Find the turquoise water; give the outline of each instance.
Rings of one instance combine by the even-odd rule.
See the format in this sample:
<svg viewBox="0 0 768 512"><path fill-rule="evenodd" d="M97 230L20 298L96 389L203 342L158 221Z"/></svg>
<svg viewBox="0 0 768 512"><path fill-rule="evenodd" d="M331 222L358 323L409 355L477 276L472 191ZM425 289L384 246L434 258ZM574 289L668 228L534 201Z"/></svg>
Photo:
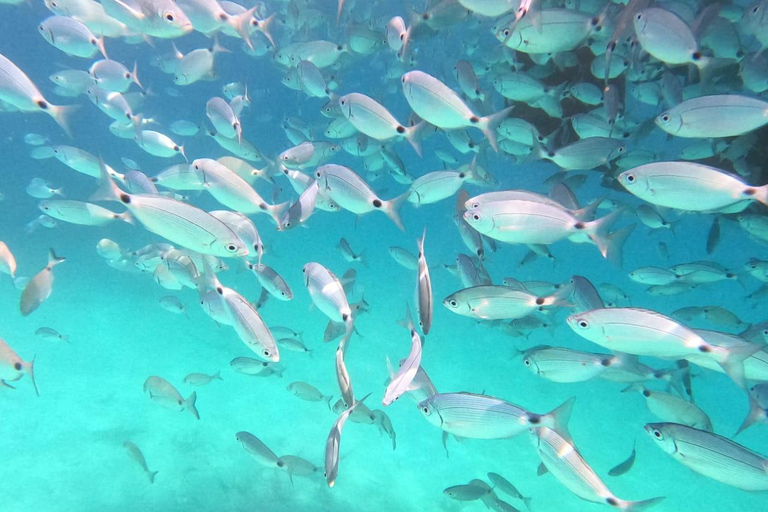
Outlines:
<svg viewBox="0 0 768 512"><path fill-rule="evenodd" d="M305 228L278 233L265 215L253 216L268 249L263 260L285 278L295 294L292 302L269 300L259 312L268 326L287 326L299 332L312 354L281 351L282 377L257 378L239 374L228 365L235 356L255 357L228 326L218 326L200 309L196 290L166 291L149 274L120 272L108 266L94 248L106 237L131 250L164 240L140 227L116 222L103 228L66 224L27 233L24 227L41 213L24 189L33 177L41 177L72 199L87 200L98 183L53 159L33 160L23 135L37 132L56 144L73 145L100 156L119 171L125 170L120 157L132 158L150 177L182 158L160 159L109 133L109 120L86 99L58 98L46 76L60 69L87 69L90 60L66 56L35 34L38 23L50 14L41 4L0 7L0 52L22 68L53 104L80 104L71 121L75 139L69 139L47 115L3 113L1 129L0 236L17 257L19 276L32 276L45 265L49 246L68 260L56 268L53 295L28 318L19 314L19 294L8 275L0 274L0 336L26 361L34 357L38 399L27 376L0 393L3 511L232 511L483 510L482 502L453 502L442 490L497 471L533 500L536 512L587 511L608 507L579 500L550 475L537 476L538 456L526 433L510 440L448 439L446 456L439 430L428 423L407 397L384 409L397 432L397 449L375 426L348 422L344 428L338 482L328 489L322 471L326 437L337 416L322 403L301 401L285 389L293 381L303 381L339 398L334 365L335 344L322 341L327 318L312 305L300 272L305 262L318 261L339 276L352 266L358 273L351 303L364 296L371 310L359 316L346 361L356 395L372 394L365 404L379 409L388 378L386 358L396 361L407 356L411 337L397 323L414 294L415 273L396 264L386 249L399 245L413 251L424 227L435 301L434 324L424 344L422 365L440 392L476 392L499 397L541 414L576 396L570 429L579 451L619 498L637 500L666 496L653 510L743 511L764 509L766 496L729 487L690 471L654 446L642 427L655 419L637 394L621 394L622 384L599 380L563 385L539 378L525 368L514 352L541 344L605 352L572 332L565 322L568 309L553 311L554 330L536 330L527 338L511 338L497 327L452 314L440 302L463 285L441 265L454 263L457 253L467 252L452 221L454 197L432 205L403 206L404 234L378 211L357 218L349 212L315 212ZM765 320L765 301L744 298L761 284L751 277L701 286L683 295L653 296L626 274L637 267L709 260L740 272L747 259L765 255L765 245L754 241L733 221L724 221L722 240L712 256L704 249L712 215L668 213L676 229L651 231L629 214L620 225L639 224L625 245L623 269L603 260L594 246L563 241L551 246L554 262L541 258L521 266L527 247L501 244L484 262L495 284L505 277L561 283L576 274L623 289L630 299L619 303L669 313L685 306L724 306L748 324ZM247 58L236 39L222 36L221 43L233 51L217 58L218 79L181 87L149 64L156 52L145 42L106 41L109 56L128 65L137 60L141 81L152 92L139 110L157 121L164 134L177 118L197 122L205 117L205 103L230 81L247 82L253 103L242 115L243 135L271 159L291 146L280 125L286 115L306 121L320 140L328 120L318 113L325 101L281 86L282 71L269 57ZM433 74L455 89L451 65L463 56L460 42L479 36L478 61L500 46L488 33L491 22L469 18L437 33L421 32L412 43L416 68ZM384 45L368 56L349 56L334 72L341 94L358 91L376 98L404 122L410 113L396 78L386 87L381 77L393 53ZM747 414L747 398L725 375L693 366L696 402L711 418L717 433L731 437ZM558 170L554 163L524 162L483 151L481 163L506 188L548 192L544 181ZM238 431L252 432L278 455L297 455L321 468L311 477L289 479L285 472L260 466L234 438ZM169 380L185 398L195 390L200 419L157 406L142 390L143 382L152 374ZM421 160L404 141L394 146L413 176L444 168L434 150L450 150L463 165L472 159L453 150L439 133L426 140ZM335 4L320 1L313 5L326 17L307 34L277 28L278 41L326 39L343 42L344 26L335 28ZM600 188L600 172L590 171L576 194L583 205L603 194L634 209L641 201L625 193ZM252 273L238 273L239 264L233 259L219 280L255 302L261 290ZM183 140L189 159L226 155L210 137L198 136ZM760 453L768 453L768 430L760 423L737 437L739 443ZM127 439L140 446L151 470L159 472L152 486L122 446ZM656 135L648 141L627 140L628 146L673 155L675 145ZM379 31L392 15L406 13L396 1L373 7L373 24ZM346 262L336 244L342 236L367 257L367 266ZM371 184L383 199L397 196L407 189L385 175ZM197 388L181 382L190 372L221 373L222 380ZM631 472L612 479L606 472L628 456L636 440L637 460ZM172 293L185 304L189 317L164 311L157 301ZM197 32L174 41L184 53L211 43ZM70 335L70 343L52 342L34 334L42 326ZM342 153L332 161L363 172L361 159ZM189 200L206 211L221 208L207 193ZM279 201L296 199L287 181L278 175ZM502 103L485 76L479 79L498 109ZM272 185L257 181L258 191L271 202ZM628 99L627 108L648 116L654 113ZM285 3L267 2L267 13L289 9ZM668 244L668 259L658 256L658 241ZM158 52L170 51L168 41L153 40ZM352 12L365 17L366 3L360 0ZM653 367L673 367L672 362L647 359ZM467 184L471 196L488 190ZM311 8L300 2L291 4L300 11ZM522 502L500 496L522 510ZM693 327L718 328L694 321Z"/></svg>

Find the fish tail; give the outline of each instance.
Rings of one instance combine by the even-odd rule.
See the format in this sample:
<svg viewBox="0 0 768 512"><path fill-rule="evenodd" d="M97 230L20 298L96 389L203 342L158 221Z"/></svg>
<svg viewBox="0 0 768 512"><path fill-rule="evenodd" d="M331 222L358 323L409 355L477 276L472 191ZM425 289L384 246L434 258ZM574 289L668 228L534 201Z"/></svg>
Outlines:
<svg viewBox="0 0 768 512"><path fill-rule="evenodd" d="M618 252L618 259L621 260L621 246L627 237L618 240L609 236L609 231L612 226L619 218L623 213L623 209L619 209L594 221L588 222L583 226L589 237L597 246L604 258L611 260L616 257L616 252ZM620 241L620 244L615 243Z"/></svg>
<svg viewBox="0 0 768 512"><path fill-rule="evenodd" d="M74 138L69 125L69 116L80 107L78 105L62 106L47 104L48 108L44 111L49 114L54 120L70 138Z"/></svg>
<svg viewBox="0 0 768 512"><path fill-rule="evenodd" d="M189 411L198 421L200 417L195 405L196 399L197 397L196 392L192 392L188 398L184 401L185 409Z"/></svg>
<svg viewBox="0 0 768 512"><path fill-rule="evenodd" d="M326 395L328 396L323 396L324 401L325 400L330 411L333 411L331 404L331 401L333 397L333 395Z"/></svg>
<svg viewBox="0 0 768 512"><path fill-rule="evenodd" d="M621 391L622 393L633 392L639 392L644 390L645 388L642 383L632 383L632 384L625 388Z"/></svg>
<svg viewBox="0 0 768 512"><path fill-rule="evenodd" d="M588 222L594 220L595 216L595 213L607 196L603 195L588 205L580 209L571 211L572 215L582 221Z"/></svg>
<svg viewBox="0 0 768 512"><path fill-rule="evenodd" d="M270 214L275 222L277 226L282 226L281 221L283 217L288 210L291 206L290 200L285 202L273 205L267 205L267 209Z"/></svg>
<svg viewBox="0 0 768 512"><path fill-rule="evenodd" d="M746 389L744 362L749 357L764 347L760 345L749 343L748 344L732 347L725 350L725 357L721 360L718 363L727 375L742 389Z"/></svg>
<svg viewBox="0 0 768 512"><path fill-rule="evenodd" d="M119 214L116 214L115 218L123 221L130 224L135 225L135 220L134 218L128 210L124 212Z"/></svg>
<svg viewBox="0 0 768 512"><path fill-rule="evenodd" d="M141 83L138 76L138 71L137 62L135 62L134 65L132 73L132 78L133 82L143 90L145 90L145 89Z"/></svg>
<svg viewBox="0 0 768 512"><path fill-rule="evenodd" d="M50 248L49 251L48 266L52 267L61 263L65 261L67 259L64 257L59 257L57 256L52 248Z"/></svg>
<svg viewBox="0 0 768 512"><path fill-rule="evenodd" d="M532 498L530 497L521 497L521 499L523 502L527 510L529 511L533 510L531 508L531 504Z"/></svg>
<svg viewBox="0 0 768 512"><path fill-rule="evenodd" d="M270 28L275 18L277 13L273 13L265 19L258 21L256 28L267 38L274 48L275 46L274 40L272 34L271 36Z"/></svg>
<svg viewBox="0 0 768 512"><path fill-rule="evenodd" d="M508 117L514 108L514 106L510 106L494 114L481 118L477 121L476 125L485 135L494 151L498 153L498 147L496 133L496 129L501 122Z"/></svg>
<svg viewBox="0 0 768 512"><path fill-rule="evenodd" d="M212 375L212 379L218 380L222 380L223 381L220 374L222 372L218 371L216 373Z"/></svg>
<svg viewBox="0 0 768 512"><path fill-rule="evenodd" d="M572 439L568 427L568 423L570 419L575 397L571 397L558 407L547 414L547 416L551 416L553 424L552 429L562 436L567 442L572 443Z"/></svg>
<svg viewBox="0 0 768 512"><path fill-rule="evenodd" d="M101 36L96 38L96 43L98 48L100 52L104 57L105 59L109 60L109 58L106 51L105 44L104 45L105 39L103 35Z"/></svg>
<svg viewBox="0 0 768 512"><path fill-rule="evenodd" d="M410 331L414 329L414 326L411 311L408 303L406 301L406 310L404 318L397 321L398 325L403 327Z"/></svg>
<svg viewBox="0 0 768 512"><path fill-rule="evenodd" d="M751 393L748 393L748 395L750 410L746 417L734 436L738 435L755 423L767 417L765 409L763 409Z"/></svg>
<svg viewBox="0 0 768 512"><path fill-rule="evenodd" d="M404 134L404 136L410 144L419 157L423 157L422 148L422 131L427 125L426 121L422 120L415 125L407 128Z"/></svg>
<svg viewBox="0 0 768 512"><path fill-rule="evenodd" d="M151 484L155 484L154 483L155 478L158 473L158 471L147 471L147 475L149 480Z"/></svg>
<svg viewBox="0 0 768 512"><path fill-rule="evenodd" d="M252 19L254 19L253 15L257 9L256 6L235 16L230 16L227 21L243 40L252 51L254 48L250 35L250 28Z"/></svg>
<svg viewBox="0 0 768 512"><path fill-rule="evenodd" d="M386 214L395 224L401 231L405 231L399 211L402 206L407 200L410 195L410 191L406 191L405 193L395 198L388 201L384 201L382 207L383 210Z"/></svg>
<svg viewBox="0 0 768 512"><path fill-rule="evenodd" d="M751 191L755 200L761 203L766 206L768 206L768 184L763 186L754 188Z"/></svg>
<svg viewBox="0 0 768 512"><path fill-rule="evenodd" d="M99 187L95 193L91 195L90 200L93 201L118 201L120 196L121 191L114 182L109 173L103 160L99 157L100 173L100 182Z"/></svg>
<svg viewBox="0 0 768 512"><path fill-rule="evenodd" d="M636 226L634 223L611 233L607 236L608 246L607 259L620 268L622 267L623 253L623 247L630 234L632 233Z"/></svg>
<svg viewBox="0 0 768 512"><path fill-rule="evenodd" d="M656 505L666 498L662 497L658 497L651 499L640 501L621 502L621 509L629 512L640 512L652 507Z"/></svg>
<svg viewBox="0 0 768 512"><path fill-rule="evenodd" d="M30 378L32 382L33 386L35 390L36 396L40 397L39 392L38 387L37 387L34 375L34 366L36 358L35 355L29 363L25 363L24 367Z"/></svg>

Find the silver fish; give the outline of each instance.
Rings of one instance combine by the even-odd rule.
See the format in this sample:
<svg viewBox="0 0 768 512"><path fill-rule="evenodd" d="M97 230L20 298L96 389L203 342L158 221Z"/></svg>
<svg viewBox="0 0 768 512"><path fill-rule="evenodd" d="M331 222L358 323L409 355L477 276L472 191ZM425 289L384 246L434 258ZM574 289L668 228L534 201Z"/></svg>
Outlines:
<svg viewBox="0 0 768 512"><path fill-rule="evenodd" d="M23 316L27 316L36 310L46 300L51 296L54 279L53 268L66 260L62 257L57 257L52 248L49 252L49 256L47 265L31 279L22 292L20 303L20 310Z"/></svg>

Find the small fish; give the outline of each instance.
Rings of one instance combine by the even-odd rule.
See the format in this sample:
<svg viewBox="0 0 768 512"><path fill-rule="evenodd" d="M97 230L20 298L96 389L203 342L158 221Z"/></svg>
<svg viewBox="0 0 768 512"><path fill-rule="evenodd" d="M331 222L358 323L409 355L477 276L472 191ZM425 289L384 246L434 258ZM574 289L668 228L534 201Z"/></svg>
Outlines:
<svg viewBox="0 0 768 512"><path fill-rule="evenodd" d="M629 457L625 460L608 471L608 475L613 477L620 476L625 474L631 470L634 464L636 457L636 446L633 445L633 449Z"/></svg>
<svg viewBox="0 0 768 512"><path fill-rule="evenodd" d="M48 341L60 341L69 342L69 336L61 334L54 329L47 327L42 327L35 330L35 335L40 337Z"/></svg>
<svg viewBox="0 0 768 512"><path fill-rule="evenodd" d="M230 366L238 372L249 376L268 377L274 375L281 378L285 368L281 364L267 361L261 361L246 357L237 357L230 362Z"/></svg>
<svg viewBox="0 0 768 512"><path fill-rule="evenodd" d="M473 501L478 500L489 493L489 490L482 486L467 484L457 485L444 489L443 494L444 494L454 500L461 501Z"/></svg>
<svg viewBox="0 0 768 512"><path fill-rule="evenodd" d="M389 247L388 251L393 259L399 264L407 269L416 270L418 269L418 258L409 251L401 247Z"/></svg>
<svg viewBox="0 0 768 512"><path fill-rule="evenodd" d="M48 264L29 281L22 293L20 303L20 310L23 316L28 316L33 312L38 309L41 304L51 296L54 279L53 270L55 266L65 261L65 258L56 256L52 248L49 252Z"/></svg>
<svg viewBox="0 0 768 512"><path fill-rule="evenodd" d="M192 373L187 375L183 380L183 382L197 387L206 385L210 383L214 380L222 380L219 372L215 372L217 373L211 375L199 373Z"/></svg>
<svg viewBox="0 0 768 512"><path fill-rule="evenodd" d="M151 376L144 383L144 392L148 394L150 399L164 407L172 410L181 411L189 411L197 420L201 419L195 406L196 398L196 392L191 393L187 399L183 398L173 385L161 377Z"/></svg>
<svg viewBox="0 0 768 512"><path fill-rule="evenodd" d="M253 456L256 461L263 466L272 468L277 467L279 457L261 441L257 437L250 433L245 431L241 431L236 434L236 440L241 443L244 449Z"/></svg>
<svg viewBox="0 0 768 512"><path fill-rule="evenodd" d="M382 403L384 406L388 406L394 401L398 400L401 395L408 391L411 386L420 365L422 352L422 343L420 337L413 327L412 321L410 321L410 312L408 310L409 326L411 337L411 348L409 354L400 367L396 374L392 375L391 381L387 386Z"/></svg>
<svg viewBox="0 0 768 512"><path fill-rule="evenodd" d="M512 497L523 501L527 509L531 511L531 502L532 498L523 496L512 483L498 473L490 472L486 475L495 487L493 488L499 490Z"/></svg>
<svg viewBox="0 0 768 512"><path fill-rule="evenodd" d="M187 314L186 309L182 302L176 297L171 295L162 297L159 301L160 306L167 311L177 314Z"/></svg>
<svg viewBox="0 0 768 512"><path fill-rule="evenodd" d="M339 241L339 247L345 260L349 262L358 262L365 266L366 266L365 255L365 251L361 251L360 253L356 254L352 249L346 239L342 238Z"/></svg>
<svg viewBox="0 0 768 512"><path fill-rule="evenodd" d="M363 403L370 395L369 393L340 414L330 430L326 443L325 452L325 475L328 486L333 487L338 476L339 461L340 459L339 454L341 439L341 435L346 422L358 405Z"/></svg>
<svg viewBox="0 0 768 512"><path fill-rule="evenodd" d="M330 411L331 407L330 401L334 397L331 395L323 395L316 387L304 382L293 382L285 388L295 396L303 400L313 402L326 402Z"/></svg>
<svg viewBox="0 0 768 512"><path fill-rule="evenodd" d="M140 448L133 442L126 440L123 445L127 452L128 456L132 458L142 469L149 480L152 485L158 472L149 470L149 469L144 456Z"/></svg>
<svg viewBox="0 0 768 512"><path fill-rule="evenodd" d="M432 292L431 277L430 279L429 268L424 252L424 244L426 236L426 228L425 226L422 237L418 242L417 271L416 294L415 301L418 318L418 322L423 334L426 336L431 329L433 317L434 300Z"/></svg>

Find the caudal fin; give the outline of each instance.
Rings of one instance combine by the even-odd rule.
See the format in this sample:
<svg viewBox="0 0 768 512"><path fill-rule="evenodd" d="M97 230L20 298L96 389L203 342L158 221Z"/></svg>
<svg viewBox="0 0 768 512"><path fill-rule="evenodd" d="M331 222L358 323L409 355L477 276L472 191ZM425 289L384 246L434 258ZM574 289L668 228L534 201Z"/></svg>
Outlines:
<svg viewBox="0 0 768 512"><path fill-rule="evenodd" d="M229 16L227 20L230 25L252 51L254 48L250 36L250 29L251 23L254 18L253 15L258 7L254 6L248 10L242 12L235 16Z"/></svg>
<svg viewBox="0 0 768 512"><path fill-rule="evenodd" d="M768 206L768 184L763 186L750 189L748 191L752 196L755 200L761 203L765 206Z"/></svg>
<svg viewBox="0 0 768 512"><path fill-rule="evenodd" d="M765 409L760 405L751 393L748 394L750 410L748 414L734 436L739 434L751 426L755 423L766 419L768 416Z"/></svg>
<svg viewBox="0 0 768 512"><path fill-rule="evenodd" d="M621 509L627 512L640 512L652 507L656 505L662 501L665 497L659 497L655 498L649 499L648 500L628 502L623 502Z"/></svg>
<svg viewBox="0 0 768 512"><path fill-rule="evenodd" d="M156 476L158 473L158 471L147 471L147 476L151 484L153 484Z"/></svg>
<svg viewBox="0 0 768 512"><path fill-rule="evenodd" d="M30 377L32 383L35 390L36 396L40 397L39 392L38 387L37 387L34 375L34 368L35 358L37 357L33 357L33 358L26 366L26 371Z"/></svg>
<svg viewBox="0 0 768 512"><path fill-rule="evenodd" d="M195 404L197 396L196 397L196 392L192 392L191 394L184 402L185 409L189 411L195 418L199 420L200 418L199 414L196 408Z"/></svg>
<svg viewBox="0 0 768 512"><path fill-rule="evenodd" d="M621 255L621 248L629 233L622 232L623 236L611 238L610 233L610 229L623 213L624 209L620 209L593 221L586 223L584 227L589 237L597 246L604 258L614 261L617 257L620 261Z"/></svg>
<svg viewBox="0 0 768 512"><path fill-rule="evenodd" d="M121 191L113 181L109 173L103 160L99 157L100 175L99 188L91 195L90 200L93 201L116 201L120 198Z"/></svg>
<svg viewBox="0 0 768 512"><path fill-rule="evenodd" d="M485 135L494 151L498 153L498 146L497 142L496 129L501 122L506 119L514 108L514 106L510 106L494 114L481 118L477 121L476 125Z"/></svg>
<svg viewBox="0 0 768 512"><path fill-rule="evenodd" d="M48 108L44 111L50 115L54 120L70 138L74 138L69 125L69 118L72 113L80 107L76 105L66 106L59 106L46 103Z"/></svg>
<svg viewBox="0 0 768 512"><path fill-rule="evenodd" d="M419 157L423 157L421 142L422 142L421 135L422 131L427 125L426 121L422 120L415 125L407 128L405 130L404 136L413 148Z"/></svg>
<svg viewBox="0 0 768 512"><path fill-rule="evenodd" d="M746 389L744 364L745 360L756 352L764 348L764 346L750 343L733 347L726 349L726 355L724 359L717 361L726 374L742 389Z"/></svg>
<svg viewBox="0 0 768 512"><path fill-rule="evenodd" d="M405 229L399 212L402 206L407 200L410 195L410 190L397 197L388 201L384 201L382 205L382 209L401 231L405 231Z"/></svg>
<svg viewBox="0 0 768 512"><path fill-rule="evenodd" d="M575 397L571 397L558 407L546 415L552 417L553 424L552 429L554 430L568 442L572 444L572 439L568 427L568 423L570 419Z"/></svg>

